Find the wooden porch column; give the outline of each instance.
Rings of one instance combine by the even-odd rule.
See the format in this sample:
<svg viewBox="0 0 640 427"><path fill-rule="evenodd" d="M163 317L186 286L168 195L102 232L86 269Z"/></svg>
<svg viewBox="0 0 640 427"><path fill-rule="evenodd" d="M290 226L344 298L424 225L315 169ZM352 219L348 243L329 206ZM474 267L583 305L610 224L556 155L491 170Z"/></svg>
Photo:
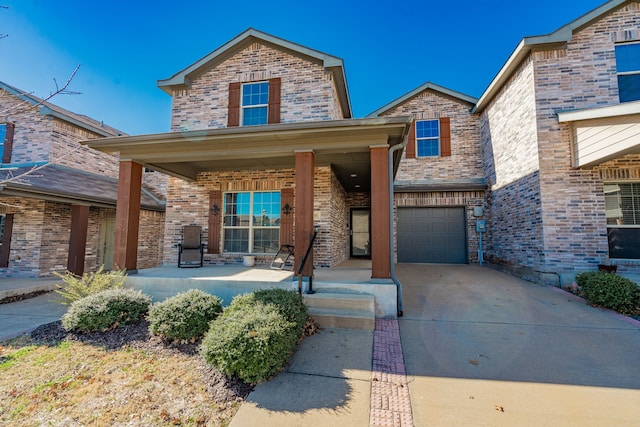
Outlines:
<svg viewBox="0 0 640 427"><path fill-rule="evenodd" d="M295 207L294 211L295 229L295 273L298 272L302 260L310 243L314 230L314 172L315 156L312 151L301 151L295 153ZM311 277L313 270L313 249L307 260L304 268L302 272L303 276Z"/></svg>
<svg viewBox="0 0 640 427"><path fill-rule="evenodd" d="M370 147L371 171L371 236L372 278L386 279L390 278L390 244L389 223L390 219L389 210L388 145Z"/></svg>
<svg viewBox="0 0 640 427"><path fill-rule="evenodd" d="M75 205L71 205L71 230L70 234L67 270L75 275L80 276L84 273L86 243L88 228L89 206Z"/></svg>
<svg viewBox="0 0 640 427"><path fill-rule="evenodd" d="M128 271L133 271L137 270L137 254L142 176L142 165L131 161L121 161L119 168L118 197L116 211L116 226L114 250L114 268L125 269Z"/></svg>

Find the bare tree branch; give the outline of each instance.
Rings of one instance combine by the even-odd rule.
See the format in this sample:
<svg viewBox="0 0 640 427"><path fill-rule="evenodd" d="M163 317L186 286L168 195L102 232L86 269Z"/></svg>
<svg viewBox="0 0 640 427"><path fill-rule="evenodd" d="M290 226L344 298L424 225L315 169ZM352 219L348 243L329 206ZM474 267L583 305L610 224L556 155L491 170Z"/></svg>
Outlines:
<svg viewBox="0 0 640 427"><path fill-rule="evenodd" d="M45 98L40 99L40 101L32 105L29 100L25 100L21 103L15 106L10 107L4 110L0 111L0 116L7 116L11 114L16 114L16 113L25 111L31 108L36 108L42 105L55 96L61 94L80 94L80 92L75 92L67 91L68 87L80 68L80 65L77 65L63 86L59 87L55 78L53 79L56 86L56 91L52 92L50 95ZM32 95L32 93L22 91L21 95Z"/></svg>

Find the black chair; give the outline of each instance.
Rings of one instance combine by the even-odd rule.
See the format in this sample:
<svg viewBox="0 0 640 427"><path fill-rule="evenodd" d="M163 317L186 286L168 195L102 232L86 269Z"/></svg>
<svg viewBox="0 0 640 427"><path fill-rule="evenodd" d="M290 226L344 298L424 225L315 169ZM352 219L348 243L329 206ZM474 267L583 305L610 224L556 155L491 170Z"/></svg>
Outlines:
<svg viewBox="0 0 640 427"><path fill-rule="evenodd" d="M203 265L204 244L202 242L202 230L200 226L183 226L182 233L182 243L178 244L179 249L178 268L189 267L202 267Z"/></svg>

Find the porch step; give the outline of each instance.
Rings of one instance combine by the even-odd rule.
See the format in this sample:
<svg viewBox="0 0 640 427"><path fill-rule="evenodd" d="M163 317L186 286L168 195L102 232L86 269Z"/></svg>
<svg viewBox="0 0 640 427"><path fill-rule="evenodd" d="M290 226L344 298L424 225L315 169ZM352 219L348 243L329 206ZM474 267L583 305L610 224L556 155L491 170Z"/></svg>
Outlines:
<svg viewBox="0 0 640 427"><path fill-rule="evenodd" d="M373 331L375 328L375 298L374 295L318 292L310 295L306 294L302 296L308 308L308 313L312 317L323 327L330 328L353 329L360 329Z"/></svg>

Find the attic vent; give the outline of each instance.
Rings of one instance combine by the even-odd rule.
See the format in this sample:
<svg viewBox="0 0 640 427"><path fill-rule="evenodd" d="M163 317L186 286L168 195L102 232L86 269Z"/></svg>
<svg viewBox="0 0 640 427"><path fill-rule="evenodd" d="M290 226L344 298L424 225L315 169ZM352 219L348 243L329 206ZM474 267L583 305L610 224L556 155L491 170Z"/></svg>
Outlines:
<svg viewBox="0 0 640 427"><path fill-rule="evenodd" d="M188 96L189 94L189 90L187 89L182 89L180 90L174 90L173 93L173 97L181 97Z"/></svg>

